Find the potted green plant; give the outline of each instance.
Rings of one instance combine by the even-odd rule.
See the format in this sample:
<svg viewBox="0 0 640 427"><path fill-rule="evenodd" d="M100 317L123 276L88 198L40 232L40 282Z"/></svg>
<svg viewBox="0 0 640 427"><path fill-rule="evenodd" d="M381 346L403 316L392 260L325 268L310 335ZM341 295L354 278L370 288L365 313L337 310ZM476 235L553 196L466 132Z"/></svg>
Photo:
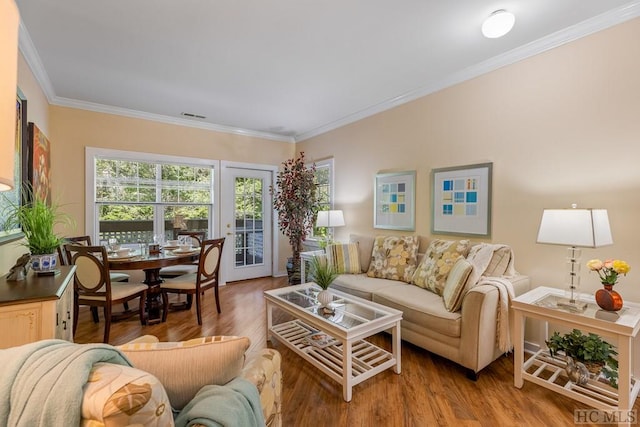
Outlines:
<svg viewBox="0 0 640 427"><path fill-rule="evenodd" d="M558 356L560 352L584 364L590 372L596 375L601 372L611 386L617 388L618 372L618 361L613 357L618 355L615 347L597 335L592 333L585 335L578 329L574 329L570 332L562 335L557 331L545 342L552 357Z"/></svg>
<svg viewBox="0 0 640 427"><path fill-rule="evenodd" d="M279 227L283 234L288 237L292 250L292 255L289 279L290 284L300 283L300 253L303 248L303 242L312 230L318 207L315 177L315 163L308 168L304 160L304 155L302 151L298 157L285 161L281 170L277 173L275 185L270 187L270 191L274 198L274 207L278 213L278 221Z"/></svg>
<svg viewBox="0 0 640 427"><path fill-rule="evenodd" d="M31 267L38 273L47 273L55 270L57 266L57 249L63 241L63 238L54 232L55 226L59 224L71 225L72 221L70 217L59 210L59 205L55 203L47 204L47 201L27 187L23 193L24 203L8 202L4 209L6 220L4 225L7 230L20 227L25 237L24 246L28 247L31 255Z"/></svg>
<svg viewBox="0 0 640 427"><path fill-rule="evenodd" d="M312 281L322 288L317 297L318 301L320 302L321 306L326 307L332 300L332 296L328 289L329 287L338 276L336 269L328 263L326 256L314 256L311 261L311 267L309 275L310 280Z"/></svg>

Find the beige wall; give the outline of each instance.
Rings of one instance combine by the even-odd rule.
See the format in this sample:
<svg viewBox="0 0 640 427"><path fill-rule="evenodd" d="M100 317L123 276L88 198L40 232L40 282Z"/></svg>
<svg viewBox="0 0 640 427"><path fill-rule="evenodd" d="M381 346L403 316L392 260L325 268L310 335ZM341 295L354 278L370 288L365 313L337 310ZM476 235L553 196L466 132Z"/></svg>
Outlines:
<svg viewBox="0 0 640 427"><path fill-rule="evenodd" d="M493 162L493 231L490 241L510 244L515 251L517 270L532 277L532 285L564 287L565 247L535 244L542 208L563 208L577 202L579 207L608 208L614 240L614 246L583 250L583 263L594 257L624 259L633 266L629 275L616 287L626 299L640 301L640 247L636 241L640 233L640 166L640 56L636 54L640 35L640 18L629 22L574 42L306 141L297 145L311 160L333 155L335 159L336 208L344 209L347 226L336 230L338 239L346 240L350 232L387 234L391 231L373 229L373 182L375 174L382 171L417 170L416 234L430 236L430 172L433 168L489 162ZM595 276L582 267L582 288L591 293L601 286Z"/></svg>

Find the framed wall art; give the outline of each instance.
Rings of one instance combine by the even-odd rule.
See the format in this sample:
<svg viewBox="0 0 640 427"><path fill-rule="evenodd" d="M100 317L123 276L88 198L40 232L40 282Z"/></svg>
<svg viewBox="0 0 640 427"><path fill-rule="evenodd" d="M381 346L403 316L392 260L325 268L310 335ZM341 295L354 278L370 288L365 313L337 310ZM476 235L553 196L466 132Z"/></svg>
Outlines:
<svg viewBox="0 0 640 427"><path fill-rule="evenodd" d="M33 196L46 201L49 206L51 203L50 175L50 142L41 130L31 121L28 125L29 144L28 167L28 180L33 191Z"/></svg>
<svg viewBox="0 0 640 427"><path fill-rule="evenodd" d="M23 155L27 142L27 100L18 87L16 97L15 147L14 164L14 189L0 194L0 244L16 240L23 236L20 228L14 229L5 229L4 225L6 220L6 212L9 206L22 203L22 182L26 180L27 175L25 170L26 160Z"/></svg>
<svg viewBox="0 0 640 427"><path fill-rule="evenodd" d="M408 172L386 173L377 174L375 178L374 189L374 228L415 231L415 189L416 171L406 171Z"/></svg>
<svg viewBox="0 0 640 427"><path fill-rule="evenodd" d="M436 234L446 234L472 236L491 236L491 199L492 177L492 163L479 164L436 169L432 169L432 222L431 233Z"/></svg>

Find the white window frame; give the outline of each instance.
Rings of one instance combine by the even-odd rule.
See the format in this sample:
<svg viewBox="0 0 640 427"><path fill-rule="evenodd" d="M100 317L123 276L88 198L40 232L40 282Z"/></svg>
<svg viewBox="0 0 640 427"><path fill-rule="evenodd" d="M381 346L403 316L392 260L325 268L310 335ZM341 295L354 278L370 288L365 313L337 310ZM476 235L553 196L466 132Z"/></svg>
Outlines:
<svg viewBox="0 0 640 427"><path fill-rule="evenodd" d="M214 236L220 228L219 200L220 196L220 161L216 160L167 155L91 147L86 147L85 152L85 233L91 237L94 242L98 242L99 226L96 216L95 159L104 158L112 160L139 161L204 166L213 168L213 182L212 186L213 196L211 203L211 216L209 220L209 236ZM158 218L154 218L154 229L157 229L157 225Z"/></svg>
<svg viewBox="0 0 640 427"><path fill-rule="evenodd" d="M335 187L334 164L334 157L330 158L314 161L316 168L323 167L321 168L327 167L329 170L329 209L334 209ZM312 247L319 247L319 238L313 235L313 229L311 235L306 240L307 246Z"/></svg>

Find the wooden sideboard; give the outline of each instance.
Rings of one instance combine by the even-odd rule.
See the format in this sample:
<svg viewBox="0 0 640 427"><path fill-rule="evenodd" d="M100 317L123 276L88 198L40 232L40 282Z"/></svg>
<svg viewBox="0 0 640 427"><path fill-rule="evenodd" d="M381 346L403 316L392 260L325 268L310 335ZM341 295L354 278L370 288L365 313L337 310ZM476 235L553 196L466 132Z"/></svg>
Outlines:
<svg viewBox="0 0 640 427"><path fill-rule="evenodd" d="M0 280L0 348L6 348L45 339L55 338L73 341L73 280L76 266L61 266L59 274L48 276L39 276L30 270L25 280L19 281L7 281L5 275Z"/></svg>

